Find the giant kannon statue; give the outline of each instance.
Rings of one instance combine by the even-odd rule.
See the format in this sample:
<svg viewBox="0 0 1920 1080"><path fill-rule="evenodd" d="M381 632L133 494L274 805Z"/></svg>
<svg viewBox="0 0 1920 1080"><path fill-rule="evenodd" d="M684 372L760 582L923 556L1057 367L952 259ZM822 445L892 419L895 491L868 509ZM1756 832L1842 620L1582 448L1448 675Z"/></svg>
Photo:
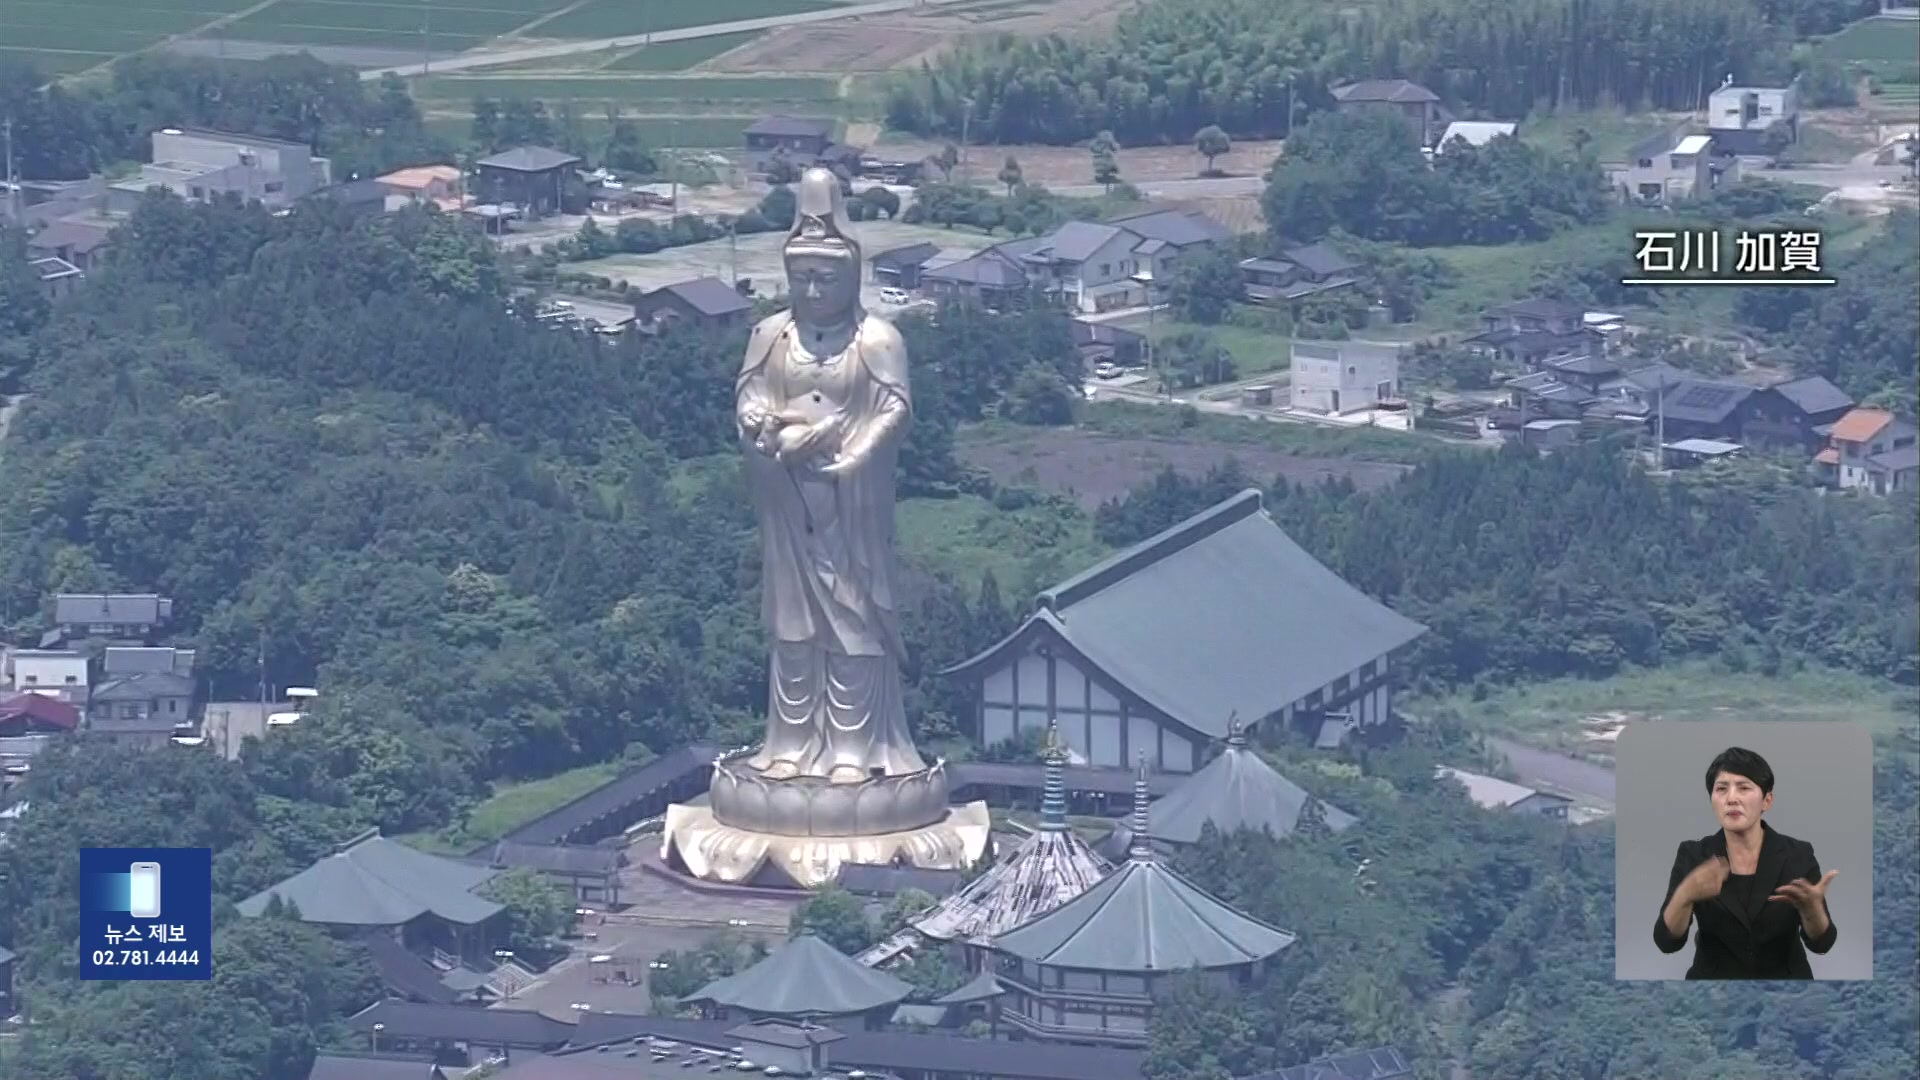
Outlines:
<svg viewBox="0 0 1920 1080"><path fill-rule="evenodd" d="M983 802L950 809L944 762L928 765L915 748L904 710L894 520L896 458L913 412L906 349L892 324L862 310L862 261L835 175L816 167L797 184L795 221L784 251L791 308L756 325L735 388L735 416L761 537L763 617L770 636L768 729L762 746L717 760L707 805L673 805L666 818L665 857L699 878L730 882L769 880L811 886L831 879L845 861L961 869L983 856L989 821Z"/></svg>

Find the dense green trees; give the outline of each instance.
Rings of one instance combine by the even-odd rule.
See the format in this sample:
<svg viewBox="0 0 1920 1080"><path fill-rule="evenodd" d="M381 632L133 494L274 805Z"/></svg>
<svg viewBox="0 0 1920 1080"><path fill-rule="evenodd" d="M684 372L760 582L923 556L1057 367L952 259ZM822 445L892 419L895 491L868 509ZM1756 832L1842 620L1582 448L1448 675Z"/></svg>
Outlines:
<svg viewBox="0 0 1920 1080"><path fill-rule="evenodd" d="M1837 500L1758 470L1746 484L1664 484L1627 465L1615 449L1602 445L1543 458L1518 450L1445 456L1384 491L1363 495L1344 485L1271 487L1270 507L1291 535L1345 578L1430 626L1410 666L1419 678L1441 684L1607 673L1688 656L1714 656L1743 670L1771 672L1804 658L1910 682L1920 673L1917 585L1920 565L1911 500ZM1168 474L1096 515L1101 538L1118 545L1144 537L1249 484L1236 467L1194 481Z"/></svg>
<svg viewBox="0 0 1920 1080"><path fill-rule="evenodd" d="M1479 148L1455 141L1437 153L1430 167L1410 127L1395 116L1380 112L1319 113L1289 139L1285 155L1275 164L1261 202L1271 229L1294 242L1318 239L1335 228L1365 239L1415 244L1497 244L1540 239L1570 225L1600 219L1611 205L1606 180L1596 161L1586 156L1559 156L1513 138L1499 138Z"/></svg>
<svg viewBox="0 0 1920 1080"><path fill-rule="evenodd" d="M924 134L957 137L965 123L975 141L1073 143L1109 129L1124 144L1186 143L1211 124L1233 137L1284 136L1301 113L1326 106L1328 85L1363 78L1409 77L1439 93L1458 112L1518 119L1537 107L1647 106L1680 110L1698 109L1726 74L1746 83L1785 77L1791 27L1780 25L1800 15L1793 5L1745 0L1706 5L1660 0L1545 0L1492 4L1474 0L1382 3L1353 8L1301 0L1155 0L1125 14L1107 40L1001 36L970 41L917 72L897 77L886 99L889 126Z"/></svg>

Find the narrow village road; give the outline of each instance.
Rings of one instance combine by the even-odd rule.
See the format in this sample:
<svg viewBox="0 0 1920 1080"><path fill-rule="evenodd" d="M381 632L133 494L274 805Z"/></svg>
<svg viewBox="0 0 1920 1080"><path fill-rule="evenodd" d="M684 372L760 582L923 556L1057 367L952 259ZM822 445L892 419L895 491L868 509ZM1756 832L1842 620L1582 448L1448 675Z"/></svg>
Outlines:
<svg viewBox="0 0 1920 1080"><path fill-rule="evenodd" d="M1576 759L1560 753L1533 748L1511 740L1489 736L1487 742L1507 758L1515 773L1525 783L1532 786L1544 786L1577 797L1603 804L1610 809L1615 805L1615 775L1611 768Z"/></svg>
<svg viewBox="0 0 1920 1080"><path fill-rule="evenodd" d="M1784 183L1807 185L1834 190L1849 188L1876 188L1883 181L1899 181L1907 172L1900 165L1851 164L1808 165L1775 169L1752 170L1749 175ZM1227 197L1258 194L1266 187L1263 175L1142 181L1137 186L1144 196L1162 198ZM1095 198L1106 191L1101 184L1055 186L1049 189L1057 195ZM1621 163L1610 163L1603 166L1611 176L1625 168Z"/></svg>
<svg viewBox="0 0 1920 1080"><path fill-rule="evenodd" d="M879 0L875 2L832 7L826 9L607 38L565 41L473 52L426 62L361 71L361 79L373 82L388 74L406 77L504 65L623 48L869 16L963 3L969 0Z"/></svg>

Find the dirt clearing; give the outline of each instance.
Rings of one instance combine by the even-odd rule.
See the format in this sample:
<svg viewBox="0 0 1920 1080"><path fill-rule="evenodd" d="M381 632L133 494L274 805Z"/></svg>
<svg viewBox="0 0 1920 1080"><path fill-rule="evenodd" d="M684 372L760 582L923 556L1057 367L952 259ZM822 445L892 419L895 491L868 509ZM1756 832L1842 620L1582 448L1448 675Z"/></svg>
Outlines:
<svg viewBox="0 0 1920 1080"><path fill-rule="evenodd" d="M1047 491L1068 495L1088 509L1124 495L1169 466L1183 474L1198 476L1230 459L1236 459L1251 479L1261 484L1278 475L1296 483L1317 483L1330 477L1347 477L1363 491L1389 485L1410 470L1408 466L1359 460L1303 457L1255 446L1102 435L1062 427L959 436L957 452L963 463L981 469L1000 482L1030 482Z"/></svg>

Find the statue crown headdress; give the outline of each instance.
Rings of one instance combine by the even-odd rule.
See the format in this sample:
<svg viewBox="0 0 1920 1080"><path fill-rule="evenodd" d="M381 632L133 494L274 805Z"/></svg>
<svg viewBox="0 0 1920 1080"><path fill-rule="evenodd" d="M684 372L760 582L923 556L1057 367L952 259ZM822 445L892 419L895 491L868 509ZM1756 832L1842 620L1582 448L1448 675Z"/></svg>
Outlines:
<svg viewBox="0 0 1920 1080"><path fill-rule="evenodd" d="M808 251L816 253L846 253L858 260L861 250L852 232L839 179L830 169L814 167L806 170L795 188L795 217L786 247L790 251Z"/></svg>

